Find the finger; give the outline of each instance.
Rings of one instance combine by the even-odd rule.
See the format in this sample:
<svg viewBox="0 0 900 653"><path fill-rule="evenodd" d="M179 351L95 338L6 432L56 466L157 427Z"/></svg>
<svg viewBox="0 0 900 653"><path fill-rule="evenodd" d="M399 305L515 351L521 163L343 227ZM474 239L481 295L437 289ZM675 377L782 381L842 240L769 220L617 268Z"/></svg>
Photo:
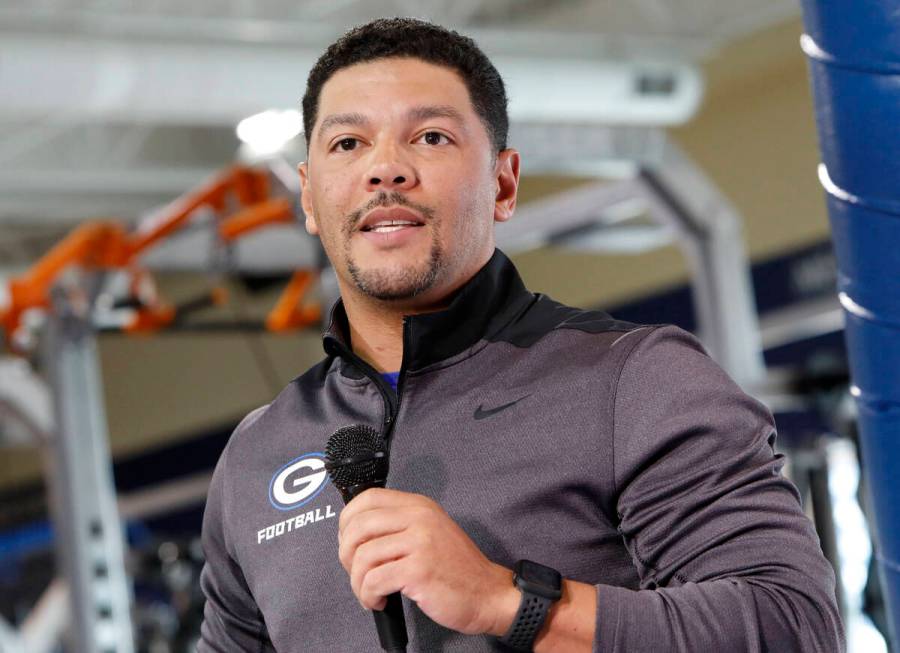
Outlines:
<svg viewBox="0 0 900 653"><path fill-rule="evenodd" d="M421 505L427 498L417 494L382 488L371 488L361 493L345 506L340 515L338 525L340 534L348 521L352 519L358 514L378 508L395 508L404 506Z"/></svg>
<svg viewBox="0 0 900 653"><path fill-rule="evenodd" d="M413 516L402 510L380 509L374 509L358 515L346 525L343 535L339 534L339 548L338 555L341 563L348 572L357 548L361 545L373 539L402 531L407 528Z"/></svg>
<svg viewBox="0 0 900 653"><path fill-rule="evenodd" d="M395 592L400 592L406 585L406 575L408 567L408 558L404 557L381 565L369 570L363 578L356 596L364 608L372 610L384 610L387 596Z"/></svg>
<svg viewBox="0 0 900 653"><path fill-rule="evenodd" d="M352 560L349 571L351 587L359 599L364 577L375 568L402 558L410 553L412 549L411 539L403 533L397 533L371 540L359 546Z"/></svg>

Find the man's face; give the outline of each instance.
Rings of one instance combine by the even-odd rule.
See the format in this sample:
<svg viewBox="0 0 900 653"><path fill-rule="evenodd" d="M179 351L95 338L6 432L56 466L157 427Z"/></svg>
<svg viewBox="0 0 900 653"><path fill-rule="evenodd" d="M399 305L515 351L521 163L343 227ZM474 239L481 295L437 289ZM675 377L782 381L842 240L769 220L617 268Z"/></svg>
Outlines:
<svg viewBox="0 0 900 653"><path fill-rule="evenodd" d="M507 220L514 209L518 172L518 153L507 149L495 158L487 130L475 112L462 79L453 70L410 58L388 58L352 66L336 72L322 88L316 125L309 137L309 159L299 167L307 231L319 236L339 278L343 293L356 292L373 299L426 306L440 301L468 279L487 261L494 249L493 222Z"/></svg>

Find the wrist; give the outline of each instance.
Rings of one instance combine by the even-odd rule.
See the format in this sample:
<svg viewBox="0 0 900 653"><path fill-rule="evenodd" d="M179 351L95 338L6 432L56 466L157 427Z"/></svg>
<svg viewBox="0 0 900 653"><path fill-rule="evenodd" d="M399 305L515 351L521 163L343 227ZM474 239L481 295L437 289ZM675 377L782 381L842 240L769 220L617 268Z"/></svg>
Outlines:
<svg viewBox="0 0 900 653"><path fill-rule="evenodd" d="M494 595L490 612L489 626L484 633L497 637L501 637L509 630L518 611L521 600L521 593L514 583L512 570L506 568L499 565L495 565L497 572L497 590Z"/></svg>
<svg viewBox="0 0 900 653"><path fill-rule="evenodd" d="M533 651L537 637L546 624L548 614L563 595L563 580L558 570L527 559L520 559L515 565L513 571L513 582L520 595L518 607L514 618L503 635L499 637L499 642L517 651Z"/></svg>

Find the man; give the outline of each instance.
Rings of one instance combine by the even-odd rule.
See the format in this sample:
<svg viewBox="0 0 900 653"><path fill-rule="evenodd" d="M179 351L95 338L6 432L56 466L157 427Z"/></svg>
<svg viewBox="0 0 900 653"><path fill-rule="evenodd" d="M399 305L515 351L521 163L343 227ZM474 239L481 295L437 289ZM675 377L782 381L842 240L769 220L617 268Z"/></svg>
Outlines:
<svg viewBox="0 0 900 653"><path fill-rule="evenodd" d="M412 651L489 651L507 643L534 651L834 651L843 645L832 574L792 486L781 477L771 414L728 379L689 334L670 326L645 327L616 321L605 314L568 308L525 289L510 261L494 247L493 224L512 217L519 178L519 154L506 146L506 98L501 78L472 40L426 22L389 18L354 29L329 48L311 71L303 104L309 159L299 167L307 231L319 237L338 275L341 293L324 336L326 359L291 383L272 403L251 413L239 424L216 468L204 520L206 610L200 651L374 651L379 647L371 614L395 591L403 594ZM367 424L383 432L390 448L388 488L367 490L344 508L337 489L326 480L322 451L330 433L348 424Z"/></svg>

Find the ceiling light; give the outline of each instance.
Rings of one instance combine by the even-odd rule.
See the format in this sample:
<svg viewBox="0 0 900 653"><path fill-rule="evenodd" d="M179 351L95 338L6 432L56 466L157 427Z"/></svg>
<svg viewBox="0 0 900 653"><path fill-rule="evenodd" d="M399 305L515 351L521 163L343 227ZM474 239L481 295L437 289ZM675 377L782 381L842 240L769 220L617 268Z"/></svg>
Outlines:
<svg viewBox="0 0 900 653"><path fill-rule="evenodd" d="M255 154L271 154L279 151L291 140L303 131L303 123L301 111L293 110L268 110L243 119L237 126L236 132L239 139L252 149Z"/></svg>

